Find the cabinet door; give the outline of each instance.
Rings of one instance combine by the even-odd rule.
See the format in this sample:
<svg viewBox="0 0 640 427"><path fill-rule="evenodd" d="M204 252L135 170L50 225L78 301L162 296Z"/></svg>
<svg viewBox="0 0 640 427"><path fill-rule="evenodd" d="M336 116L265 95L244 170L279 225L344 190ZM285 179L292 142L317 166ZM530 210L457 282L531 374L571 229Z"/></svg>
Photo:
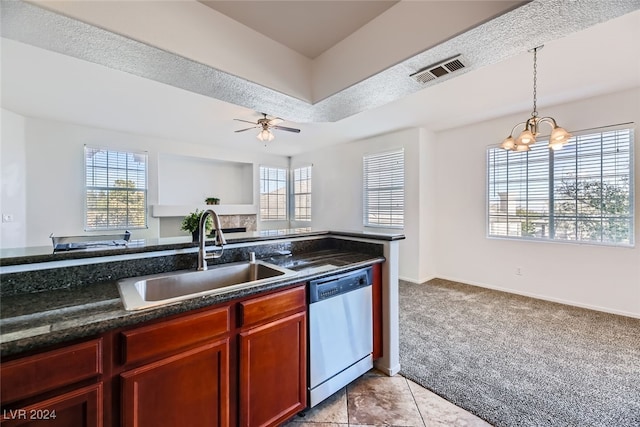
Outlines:
<svg viewBox="0 0 640 427"><path fill-rule="evenodd" d="M170 426L189 427L229 426L229 340L225 339L218 342L204 345L121 374L122 384L122 426L127 427Z"/></svg>
<svg viewBox="0 0 640 427"><path fill-rule="evenodd" d="M3 405L67 386L98 376L102 373L102 338L83 343L67 346L59 349L21 358L7 362L3 362L0 366L0 391Z"/></svg>
<svg viewBox="0 0 640 427"><path fill-rule="evenodd" d="M285 318L251 329L240 334L240 426L272 426L277 425L306 407L306 312L301 312Z"/></svg>
<svg viewBox="0 0 640 427"><path fill-rule="evenodd" d="M38 426L47 427L101 427L103 418L102 405L102 384L96 384L66 393L19 409L3 409L2 425L8 427L34 427Z"/></svg>

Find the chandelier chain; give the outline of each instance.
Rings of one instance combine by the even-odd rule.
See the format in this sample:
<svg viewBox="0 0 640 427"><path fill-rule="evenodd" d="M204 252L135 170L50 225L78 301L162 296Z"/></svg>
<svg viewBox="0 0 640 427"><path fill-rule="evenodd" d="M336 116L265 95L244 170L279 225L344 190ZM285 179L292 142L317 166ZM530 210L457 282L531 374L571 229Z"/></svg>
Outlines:
<svg viewBox="0 0 640 427"><path fill-rule="evenodd" d="M538 48L537 47L533 49L534 66L533 67L533 107L532 116L536 118L538 114L537 109L537 52Z"/></svg>

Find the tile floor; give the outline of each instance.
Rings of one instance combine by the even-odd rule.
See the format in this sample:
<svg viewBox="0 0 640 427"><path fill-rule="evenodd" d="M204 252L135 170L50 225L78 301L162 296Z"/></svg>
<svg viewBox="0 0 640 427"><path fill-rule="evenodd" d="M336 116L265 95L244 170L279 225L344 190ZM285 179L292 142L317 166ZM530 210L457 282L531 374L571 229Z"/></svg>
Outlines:
<svg viewBox="0 0 640 427"><path fill-rule="evenodd" d="M351 427L368 426L376 426L429 427L433 426L448 427L489 427L490 425L483 420L445 400L415 383L398 375L391 377L373 371L368 373L307 412L304 417L298 416L284 426L289 427L332 427L347 426Z"/></svg>

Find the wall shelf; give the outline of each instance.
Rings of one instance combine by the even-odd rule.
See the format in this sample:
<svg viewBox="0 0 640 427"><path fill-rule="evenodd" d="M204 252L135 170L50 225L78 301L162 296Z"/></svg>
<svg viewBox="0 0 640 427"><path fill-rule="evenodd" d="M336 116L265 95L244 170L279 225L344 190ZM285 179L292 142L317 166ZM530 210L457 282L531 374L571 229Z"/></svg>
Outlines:
<svg viewBox="0 0 640 427"><path fill-rule="evenodd" d="M256 205L250 204L231 204L209 205L204 204L198 205L163 205L151 205L151 215L158 218L169 217L183 217L196 210L197 209L201 210L210 209L214 210L219 215L251 215L259 213Z"/></svg>

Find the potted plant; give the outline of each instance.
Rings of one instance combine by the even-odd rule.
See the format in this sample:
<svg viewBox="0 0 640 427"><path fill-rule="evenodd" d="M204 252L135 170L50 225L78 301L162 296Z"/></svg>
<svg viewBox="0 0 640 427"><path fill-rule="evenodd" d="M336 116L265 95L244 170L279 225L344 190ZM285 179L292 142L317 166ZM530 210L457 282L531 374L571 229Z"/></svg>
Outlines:
<svg viewBox="0 0 640 427"><path fill-rule="evenodd" d="M209 205L218 205L221 199L213 197L209 197L205 199L206 204Z"/></svg>
<svg viewBox="0 0 640 427"><path fill-rule="evenodd" d="M192 233L192 241L197 242L199 238L198 233L199 224L201 215L204 212L197 209L193 212L192 212L183 218L181 225L181 230L187 231ZM213 228L213 222L211 216L208 216L205 225L205 229L206 235L210 234Z"/></svg>

